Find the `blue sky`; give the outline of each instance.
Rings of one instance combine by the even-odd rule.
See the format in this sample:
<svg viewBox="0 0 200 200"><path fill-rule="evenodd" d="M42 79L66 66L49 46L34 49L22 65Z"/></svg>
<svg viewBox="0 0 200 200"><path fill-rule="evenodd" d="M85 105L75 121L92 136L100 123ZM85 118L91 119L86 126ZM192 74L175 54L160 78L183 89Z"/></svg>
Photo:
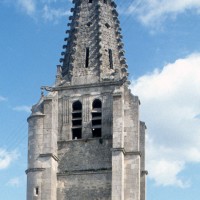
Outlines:
<svg viewBox="0 0 200 200"><path fill-rule="evenodd" d="M200 183L200 131L200 41L199 37L200 27L200 0L194 0L117 0L125 46L127 61L129 65L129 78L132 82L131 88L134 94L139 95L141 102L141 119L146 122L148 128L147 133L147 169L149 173L148 177L147 198L153 200L178 200L199 199L200 192L198 187ZM25 172L27 165L27 126L26 119L29 115L30 107L37 102L40 96L40 86L54 84L56 69L61 53L68 21L69 11L72 5L70 0L0 0L0 75L0 149L0 199L9 200L25 200L26 182Z"/></svg>

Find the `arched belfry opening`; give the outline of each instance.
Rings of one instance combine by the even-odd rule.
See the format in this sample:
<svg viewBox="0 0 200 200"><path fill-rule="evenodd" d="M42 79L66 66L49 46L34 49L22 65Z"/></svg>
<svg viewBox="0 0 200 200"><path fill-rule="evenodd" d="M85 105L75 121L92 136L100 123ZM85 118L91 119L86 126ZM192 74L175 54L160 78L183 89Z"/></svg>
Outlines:
<svg viewBox="0 0 200 200"><path fill-rule="evenodd" d="M102 108L102 104L101 100L97 99L96 98L93 102L93 107L92 105L93 109L101 109Z"/></svg>
<svg viewBox="0 0 200 200"><path fill-rule="evenodd" d="M82 103L79 101L75 101L73 104L73 111L81 111L82 109Z"/></svg>

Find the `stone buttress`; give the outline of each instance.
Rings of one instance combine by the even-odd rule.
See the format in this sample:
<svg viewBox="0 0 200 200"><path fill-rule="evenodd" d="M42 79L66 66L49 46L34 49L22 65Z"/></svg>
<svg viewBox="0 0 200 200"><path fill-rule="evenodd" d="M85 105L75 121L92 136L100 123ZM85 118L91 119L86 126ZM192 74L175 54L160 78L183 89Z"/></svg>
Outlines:
<svg viewBox="0 0 200 200"><path fill-rule="evenodd" d="M29 128L29 144L27 177L27 200L125 200L145 200L145 186L146 182L145 159L145 124L139 121L139 100L137 96L132 95L128 87L129 83L127 80L128 75L126 62L124 54L121 31L115 2L111 0L73 0L74 6L70 17L69 28L66 32L65 44L63 46L62 58L60 59L61 65L57 66L56 84L52 87L42 87L48 91L47 96L42 96L40 100L32 109L32 115L28 118Z"/></svg>
<svg viewBox="0 0 200 200"><path fill-rule="evenodd" d="M57 155L57 137L58 133L57 106L57 97L52 95L48 97L42 97L37 105L32 107L32 113L28 120L29 125L28 142L28 169L26 170L27 176L27 200L42 200L46 199L51 200L56 200L57 186L57 164L58 159L56 155Z"/></svg>

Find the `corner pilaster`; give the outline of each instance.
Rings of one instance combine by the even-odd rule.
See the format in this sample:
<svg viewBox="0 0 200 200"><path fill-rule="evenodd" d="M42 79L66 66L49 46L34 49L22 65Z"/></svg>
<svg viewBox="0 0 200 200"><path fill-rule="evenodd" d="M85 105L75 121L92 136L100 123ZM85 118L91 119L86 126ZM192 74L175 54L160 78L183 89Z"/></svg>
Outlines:
<svg viewBox="0 0 200 200"><path fill-rule="evenodd" d="M112 160L112 200L124 200L124 106L122 94L121 92L117 92L113 94L113 139Z"/></svg>

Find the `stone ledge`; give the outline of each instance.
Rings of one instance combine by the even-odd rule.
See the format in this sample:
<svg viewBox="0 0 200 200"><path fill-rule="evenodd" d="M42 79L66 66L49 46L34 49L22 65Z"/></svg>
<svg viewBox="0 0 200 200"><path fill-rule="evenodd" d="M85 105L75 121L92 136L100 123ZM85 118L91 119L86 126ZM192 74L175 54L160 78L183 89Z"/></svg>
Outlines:
<svg viewBox="0 0 200 200"><path fill-rule="evenodd" d="M141 156L141 152L139 151L134 151L132 152L125 152L125 155L137 155Z"/></svg>
<svg viewBox="0 0 200 200"><path fill-rule="evenodd" d="M124 153L122 154L125 154L125 149L123 148L112 148L111 151L114 152L120 151Z"/></svg>
<svg viewBox="0 0 200 200"><path fill-rule="evenodd" d="M120 151L124 153L125 157L127 155L137 155L141 156L142 155L140 151L134 151L128 152L124 150L126 149L122 148L112 148L111 150L114 152Z"/></svg>
<svg viewBox="0 0 200 200"><path fill-rule="evenodd" d="M45 168L30 168L26 170L25 173L27 174L31 172L41 172L45 170Z"/></svg>
<svg viewBox="0 0 200 200"><path fill-rule="evenodd" d="M112 135L111 134L109 138L109 136L107 137L90 138L85 138L74 140L60 140L56 142L58 143L63 143L78 142L86 142L96 140L112 140Z"/></svg>
<svg viewBox="0 0 200 200"><path fill-rule="evenodd" d="M47 153L45 154L41 154L38 156L43 157L52 157L55 161L59 161L59 158L55 155L51 153Z"/></svg>
<svg viewBox="0 0 200 200"><path fill-rule="evenodd" d="M53 87L48 87L48 90L46 91L58 91L70 89L74 89L79 88L77 89L84 88L99 87L101 87L109 85L115 86L117 85L119 86L125 84L123 83L127 81L124 79L120 79L122 80L114 81L108 81L96 83L89 84L79 85L71 85L63 86L65 85L61 86Z"/></svg>
<svg viewBox="0 0 200 200"><path fill-rule="evenodd" d="M45 117L45 114L37 112L38 113L34 113L30 115L27 119L27 121L28 121L33 118L38 117Z"/></svg>
<svg viewBox="0 0 200 200"><path fill-rule="evenodd" d="M61 173L57 173L57 176L65 176L76 175L80 175L95 174L101 174L112 173L112 168L107 168L109 169L103 169L85 170L69 171Z"/></svg>

